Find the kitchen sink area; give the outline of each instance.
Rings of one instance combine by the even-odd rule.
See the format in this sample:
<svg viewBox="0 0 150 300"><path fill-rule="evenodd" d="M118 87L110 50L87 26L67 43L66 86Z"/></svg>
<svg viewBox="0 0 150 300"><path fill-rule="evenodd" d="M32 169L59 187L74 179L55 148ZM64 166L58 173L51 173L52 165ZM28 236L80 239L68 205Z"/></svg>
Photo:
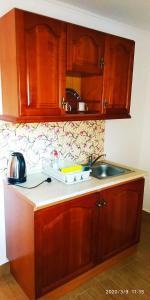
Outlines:
<svg viewBox="0 0 150 300"><path fill-rule="evenodd" d="M133 170L128 169L121 167L116 166L112 164L110 164L106 162L97 162L91 167L92 173L91 171L91 176L95 177L99 179L106 179L113 176L117 176L127 174L133 172Z"/></svg>

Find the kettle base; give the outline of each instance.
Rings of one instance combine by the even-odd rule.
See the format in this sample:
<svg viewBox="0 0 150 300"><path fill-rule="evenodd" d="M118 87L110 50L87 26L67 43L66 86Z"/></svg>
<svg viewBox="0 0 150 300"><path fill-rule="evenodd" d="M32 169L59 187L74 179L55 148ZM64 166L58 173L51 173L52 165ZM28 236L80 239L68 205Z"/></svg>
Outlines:
<svg viewBox="0 0 150 300"><path fill-rule="evenodd" d="M20 183L24 183L26 181L26 177L18 179L14 178L7 178L8 183L11 184L15 184L13 185Z"/></svg>

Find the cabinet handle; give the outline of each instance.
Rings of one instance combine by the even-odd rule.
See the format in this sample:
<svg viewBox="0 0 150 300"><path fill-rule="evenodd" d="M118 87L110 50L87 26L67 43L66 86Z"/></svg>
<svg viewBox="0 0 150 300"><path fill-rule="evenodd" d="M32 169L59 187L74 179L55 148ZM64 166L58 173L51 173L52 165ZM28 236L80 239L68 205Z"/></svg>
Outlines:
<svg viewBox="0 0 150 300"><path fill-rule="evenodd" d="M107 200L106 202L103 198L102 200L100 200L96 202L96 206L99 208L107 205Z"/></svg>
<svg viewBox="0 0 150 300"><path fill-rule="evenodd" d="M102 201L103 204L101 205L106 206L107 205L107 201L103 200Z"/></svg>
<svg viewBox="0 0 150 300"><path fill-rule="evenodd" d="M99 61L100 68L103 69L104 63L104 57L101 57Z"/></svg>
<svg viewBox="0 0 150 300"><path fill-rule="evenodd" d="M65 109L65 107L67 103L65 100L65 98L63 96L61 103L62 108Z"/></svg>
<svg viewBox="0 0 150 300"><path fill-rule="evenodd" d="M99 201L96 202L96 206L99 208L103 206L103 202L99 200Z"/></svg>

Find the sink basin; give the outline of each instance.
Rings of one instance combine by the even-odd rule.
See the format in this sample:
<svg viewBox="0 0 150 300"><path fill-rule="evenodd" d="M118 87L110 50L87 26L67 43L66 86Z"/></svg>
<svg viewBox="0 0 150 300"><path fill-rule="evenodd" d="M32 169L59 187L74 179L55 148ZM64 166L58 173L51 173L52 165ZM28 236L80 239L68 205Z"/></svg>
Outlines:
<svg viewBox="0 0 150 300"><path fill-rule="evenodd" d="M92 171L91 176L101 179L108 178L108 177L117 176L125 174L132 172L134 171L125 168L119 167L106 163L98 163L100 164L96 164L92 166Z"/></svg>

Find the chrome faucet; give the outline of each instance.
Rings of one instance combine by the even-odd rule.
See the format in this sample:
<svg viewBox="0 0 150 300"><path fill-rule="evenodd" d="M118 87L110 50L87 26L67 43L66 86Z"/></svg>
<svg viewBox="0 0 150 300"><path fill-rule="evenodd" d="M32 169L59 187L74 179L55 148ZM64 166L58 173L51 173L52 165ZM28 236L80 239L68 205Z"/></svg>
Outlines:
<svg viewBox="0 0 150 300"><path fill-rule="evenodd" d="M102 157L106 157L106 154L102 154L100 155L93 160L92 155L90 155L88 159L88 163L89 167L92 167L98 159Z"/></svg>

